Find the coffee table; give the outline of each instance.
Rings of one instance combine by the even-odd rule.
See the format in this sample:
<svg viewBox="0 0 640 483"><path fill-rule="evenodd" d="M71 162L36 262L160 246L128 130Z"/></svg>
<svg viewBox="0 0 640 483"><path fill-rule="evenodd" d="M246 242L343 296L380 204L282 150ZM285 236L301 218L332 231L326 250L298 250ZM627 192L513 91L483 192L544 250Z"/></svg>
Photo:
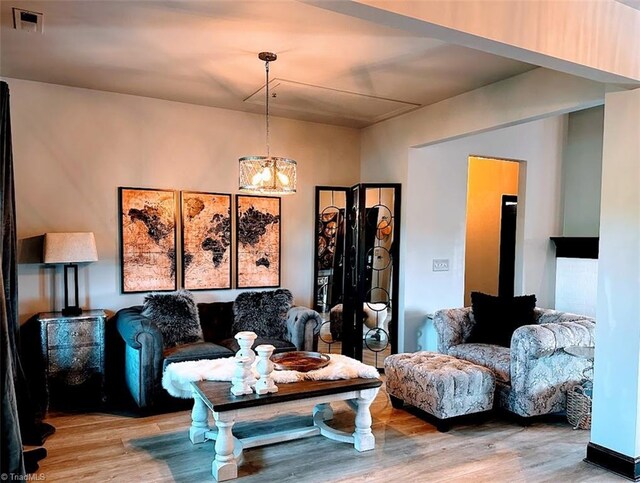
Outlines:
<svg viewBox="0 0 640 483"><path fill-rule="evenodd" d="M305 381L280 385L277 393L262 395L253 394L234 397L230 392L231 383L203 381L191 383L194 401L189 437L193 444L202 443L208 439L215 440L215 458L212 464L212 473L217 482L237 478L237 469L242 450L274 443L321 435L336 441L352 443L357 451L361 452L374 449L375 439L371 429L370 405L375 398L382 383L380 379L354 379L331 381ZM270 408L275 413L297 407L313 405L313 426L293 428L282 431L239 439L233 436L232 427L237 420L249 420L253 417L262 415ZM355 431L351 434L331 428L325 422L334 416L329 402L343 400L355 411ZM210 428L209 421L209 411L213 414L215 425Z"/></svg>

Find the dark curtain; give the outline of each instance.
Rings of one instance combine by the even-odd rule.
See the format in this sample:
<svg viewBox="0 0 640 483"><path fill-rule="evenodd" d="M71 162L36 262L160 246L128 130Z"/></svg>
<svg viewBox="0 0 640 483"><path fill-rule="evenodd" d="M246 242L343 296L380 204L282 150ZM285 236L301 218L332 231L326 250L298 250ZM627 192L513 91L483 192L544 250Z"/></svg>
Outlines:
<svg viewBox="0 0 640 483"><path fill-rule="evenodd" d="M40 448L24 452L23 444L41 446L46 438L54 432L54 428L40 420L37 416L36 406L31 396L19 354L20 340L20 326L18 313L17 251L12 145L10 116L9 89L6 82L0 82L0 157L1 161L0 206L0 215L2 219L2 233L0 238L2 258L2 270L1 274L3 290L0 295L1 336L2 364L0 377L2 385L2 420L0 457L1 463L0 474L22 475L37 470L39 460L46 456L46 449Z"/></svg>
<svg viewBox="0 0 640 483"><path fill-rule="evenodd" d="M2 318L1 333L2 365L1 369L2 393L1 468L0 473L9 474L24 475L25 471L15 384L20 374L17 341L19 326L17 310L17 278L15 216L15 201L13 177L13 167L8 85L4 82L0 82L0 154L2 165L1 201L2 231L1 243L2 257L2 278L3 290L0 296L0 314Z"/></svg>

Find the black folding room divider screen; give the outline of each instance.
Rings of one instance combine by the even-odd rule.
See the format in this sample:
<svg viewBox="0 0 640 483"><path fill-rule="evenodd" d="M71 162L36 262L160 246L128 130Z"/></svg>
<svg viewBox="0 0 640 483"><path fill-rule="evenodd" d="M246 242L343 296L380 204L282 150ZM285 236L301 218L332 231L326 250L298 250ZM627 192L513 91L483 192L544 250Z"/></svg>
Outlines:
<svg viewBox="0 0 640 483"><path fill-rule="evenodd" d="M397 352L398 284L401 190L400 184L364 183L349 188L320 186L316 188L316 253L314 278L315 296L315 307L323 316L324 322L320 337L320 350L348 355L382 369L386 356Z"/></svg>

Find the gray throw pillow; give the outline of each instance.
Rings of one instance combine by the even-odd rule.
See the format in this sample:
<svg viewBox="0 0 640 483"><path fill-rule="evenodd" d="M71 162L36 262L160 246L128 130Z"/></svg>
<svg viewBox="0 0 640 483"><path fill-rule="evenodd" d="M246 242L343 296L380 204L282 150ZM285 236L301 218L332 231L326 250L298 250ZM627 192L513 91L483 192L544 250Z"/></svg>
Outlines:
<svg viewBox="0 0 640 483"><path fill-rule="evenodd" d="M185 290L180 290L175 292L165 293L152 293L145 297L142 314L154 322L162 334L163 338L164 349L184 344L203 341L203 335L196 304L191 293Z"/></svg>
<svg viewBox="0 0 640 483"><path fill-rule="evenodd" d="M261 338L285 339L287 328L286 322L287 314L293 303L293 298L291 292L285 289L257 292L244 292L237 296L233 306L234 320L232 327L233 336L240 331L253 331Z"/></svg>

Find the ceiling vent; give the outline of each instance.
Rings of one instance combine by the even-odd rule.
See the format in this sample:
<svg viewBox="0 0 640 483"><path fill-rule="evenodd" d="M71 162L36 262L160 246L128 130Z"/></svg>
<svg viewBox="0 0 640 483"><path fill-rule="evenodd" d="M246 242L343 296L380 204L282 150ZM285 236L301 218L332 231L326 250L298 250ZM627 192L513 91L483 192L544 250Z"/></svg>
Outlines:
<svg viewBox="0 0 640 483"><path fill-rule="evenodd" d="M15 29L32 33L43 33L43 14L13 7L14 28Z"/></svg>

